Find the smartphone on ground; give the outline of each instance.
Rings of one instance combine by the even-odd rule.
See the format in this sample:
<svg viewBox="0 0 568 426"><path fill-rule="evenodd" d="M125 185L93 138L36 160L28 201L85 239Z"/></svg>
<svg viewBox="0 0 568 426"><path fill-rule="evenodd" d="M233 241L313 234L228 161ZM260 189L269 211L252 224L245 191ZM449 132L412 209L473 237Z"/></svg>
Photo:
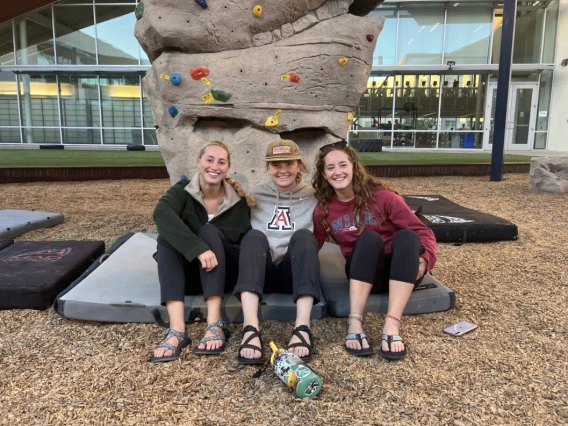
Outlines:
<svg viewBox="0 0 568 426"><path fill-rule="evenodd" d="M464 321L458 323L448 327L443 330L446 333L455 336L460 336L469 332L476 329L478 327L476 324Z"/></svg>

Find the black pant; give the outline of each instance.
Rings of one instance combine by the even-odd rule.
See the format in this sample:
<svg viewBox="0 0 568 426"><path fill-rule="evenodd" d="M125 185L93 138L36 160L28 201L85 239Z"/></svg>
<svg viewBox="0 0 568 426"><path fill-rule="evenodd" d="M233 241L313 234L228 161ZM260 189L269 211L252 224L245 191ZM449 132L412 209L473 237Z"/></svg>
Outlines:
<svg viewBox="0 0 568 426"><path fill-rule="evenodd" d="M348 278L368 283L372 285L371 293L389 293L388 283L390 279L417 285L421 282L422 278L417 281L416 277L418 273L419 257L425 251L418 236L413 230L403 229L396 234L392 242L392 249L390 255L385 255L383 241L380 235L374 231L364 231L358 238L346 261L345 270Z"/></svg>
<svg viewBox="0 0 568 426"><path fill-rule="evenodd" d="M308 295L314 297L314 304L319 302L320 296L320 269L318 253L318 245L313 233L306 229L302 229L295 232L290 240L288 250L281 263L276 267L273 262L267 238L265 234L258 230L250 230L243 239L240 246L241 252L239 266L240 272L234 294L240 298L241 291L246 291L258 294L261 300L263 294L276 293L293 294L294 303L301 295Z"/></svg>
<svg viewBox="0 0 568 426"><path fill-rule="evenodd" d="M192 295L203 294L205 299L212 296L218 296L222 297L224 293L232 291L235 286L238 275L238 264L239 254L237 250L227 242L222 232L215 225L207 224L200 228L198 235L210 248L216 255L218 265L208 273L201 267L201 263L197 257L190 263L180 252L158 244L158 271L161 293L161 302L163 306L166 301L184 301L185 294Z"/></svg>

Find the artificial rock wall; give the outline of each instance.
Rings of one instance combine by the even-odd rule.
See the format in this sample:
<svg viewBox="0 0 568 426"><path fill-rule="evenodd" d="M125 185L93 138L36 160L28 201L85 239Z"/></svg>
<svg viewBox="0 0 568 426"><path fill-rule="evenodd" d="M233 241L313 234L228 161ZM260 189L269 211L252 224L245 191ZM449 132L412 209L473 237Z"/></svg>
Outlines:
<svg viewBox="0 0 568 426"><path fill-rule="evenodd" d="M200 147L212 140L223 140L231 149L232 161L230 175L249 188L266 179L264 157L266 145L275 138L292 139L298 143L310 167L319 147L345 137L360 97L366 88L376 42L384 22L382 16L364 17L356 16L348 11L372 10L381 0L289 0L284 2L252 0L142 0L136 10L137 21L135 35L153 63L143 80L151 107L159 143L172 183L177 182L182 174L190 176L196 171L196 160Z"/></svg>

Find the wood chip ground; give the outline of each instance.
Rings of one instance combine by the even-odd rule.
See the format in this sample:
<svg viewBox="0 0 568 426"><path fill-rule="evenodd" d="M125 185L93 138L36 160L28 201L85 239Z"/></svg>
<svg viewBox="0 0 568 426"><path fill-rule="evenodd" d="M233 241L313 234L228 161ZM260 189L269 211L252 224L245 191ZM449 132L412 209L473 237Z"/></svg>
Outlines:
<svg viewBox="0 0 568 426"><path fill-rule="evenodd" d="M18 310L0 311L0 424L21 425L311 425L555 425L568 424L568 195L536 194L528 191L528 174L507 175L502 183L489 182L487 177L400 178L384 180L404 194L440 194L460 204L508 219L519 226L519 241L460 245L440 244L439 261L434 271L436 277L456 291L458 304L452 311L404 317L403 337L407 340L409 355L403 362L388 362L375 355L368 358L349 357L342 348L347 325L345 319L329 318L312 323L317 347L311 367L323 377L324 389L315 400L298 400L276 377L267 373L253 380L254 367L240 367L235 360L240 338L233 337L222 356L198 357L186 349L178 362L155 366L146 361L162 336L162 329L152 324L113 324L75 321L62 318L51 309L44 311ZM52 228L27 233L19 240L104 240L108 248L117 237L129 232L156 232L151 215L156 202L169 186L168 180L131 180L121 181L10 184L0 185L0 208L43 210L64 213L65 222ZM285 346L294 324L269 321L262 324L263 336ZM442 329L464 319L479 324L478 330L458 338L443 334ZM372 314L365 316L365 329L377 346L384 316ZM200 340L204 329L203 323L188 326L194 340ZM231 330L238 332L240 325L231 325Z"/></svg>

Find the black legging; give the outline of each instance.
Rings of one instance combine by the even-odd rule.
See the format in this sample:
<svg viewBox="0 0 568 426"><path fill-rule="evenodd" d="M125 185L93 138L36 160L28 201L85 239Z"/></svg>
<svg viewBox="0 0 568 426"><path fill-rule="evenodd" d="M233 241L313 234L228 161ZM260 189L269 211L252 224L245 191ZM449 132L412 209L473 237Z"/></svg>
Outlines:
<svg viewBox="0 0 568 426"><path fill-rule="evenodd" d="M200 260L196 257L191 263L177 251L158 244L158 272L160 285L162 306L167 301L184 301L184 296L202 294L205 299L212 296L223 296L225 292L230 292L234 289L238 276L238 266L239 252L227 242L222 232L215 225L207 224L200 228L198 235L210 248L216 255L218 264L211 272L206 272L201 266Z"/></svg>
<svg viewBox="0 0 568 426"><path fill-rule="evenodd" d="M425 251L418 236L413 230L404 229L397 232L392 242L392 252L385 256L383 240L376 231L365 231L359 236L346 260L345 271L348 278L368 283L372 285L371 293L387 293L389 289L388 284L390 279L416 285L420 283L422 279L416 280L419 264L419 256Z"/></svg>

